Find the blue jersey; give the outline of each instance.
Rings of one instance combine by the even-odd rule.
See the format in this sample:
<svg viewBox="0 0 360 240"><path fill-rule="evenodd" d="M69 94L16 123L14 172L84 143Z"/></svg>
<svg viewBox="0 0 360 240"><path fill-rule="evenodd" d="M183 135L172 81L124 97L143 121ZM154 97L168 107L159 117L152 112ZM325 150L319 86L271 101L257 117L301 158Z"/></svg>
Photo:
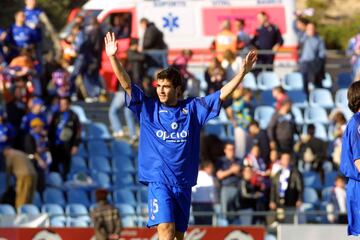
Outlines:
<svg viewBox="0 0 360 240"><path fill-rule="evenodd" d="M44 127L46 130L47 126L47 120L46 116L44 112L38 113L40 114L35 114L31 112L30 112L23 116L20 128L25 132L28 133L30 130L31 129L30 124L32 120L36 118L40 118L43 122L44 123Z"/></svg>
<svg viewBox="0 0 360 240"><path fill-rule="evenodd" d="M35 33L32 29L25 25L21 26L16 26L18 25L13 24L10 28L7 38L7 42L9 42L19 48L24 48L30 45L35 43Z"/></svg>
<svg viewBox="0 0 360 240"><path fill-rule="evenodd" d="M140 88L133 84L131 90L131 100L126 94L126 102L128 107L135 113L139 120L141 126L140 131L139 154L139 180L145 184L156 182L172 186L189 187L196 185L199 161L200 129L209 120L219 115L221 105L220 90L203 98L191 98L184 100L178 102L177 106L173 107L166 106L157 100L146 97Z"/></svg>
<svg viewBox="0 0 360 240"><path fill-rule="evenodd" d="M25 8L23 9L25 16L25 24L29 26L35 30L35 37L37 42L41 41L41 34L40 19L40 15L44 12L40 9L36 8L32 9Z"/></svg>
<svg viewBox="0 0 360 240"><path fill-rule="evenodd" d="M358 171L355 166L354 161L360 158L360 113L356 113L351 119L348 123L342 139L342 145L341 158L340 169L343 174L347 177L355 180L360 181L360 175Z"/></svg>

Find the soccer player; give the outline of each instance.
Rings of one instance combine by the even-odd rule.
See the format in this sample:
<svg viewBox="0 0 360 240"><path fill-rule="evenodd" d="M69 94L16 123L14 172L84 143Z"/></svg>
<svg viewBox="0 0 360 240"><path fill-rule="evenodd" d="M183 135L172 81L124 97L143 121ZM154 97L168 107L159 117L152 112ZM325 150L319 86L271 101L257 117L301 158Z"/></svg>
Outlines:
<svg viewBox="0 0 360 240"><path fill-rule="evenodd" d="M181 94L181 78L179 72L173 68L168 68L158 73L156 91L159 99L152 99L144 95L143 91L137 86L133 84L120 62L116 58L117 42L113 33L107 33L105 38L106 52L110 60L113 70L126 94L126 104L135 114L138 118L140 123L139 164L139 181L148 186L148 202L149 214L148 227L156 226L160 240L183 239L184 233L187 230L191 200L191 187L195 185L198 173L200 132L202 126L209 120L218 116L222 103L236 88L251 69L258 55L253 51L248 54L245 60L241 71L229 82L218 91L205 97L180 100Z"/></svg>
<svg viewBox="0 0 360 240"><path fill-rule="evenodd" d="M349 179L346 192L348 219L348 235L354 235L356 236L360 234L360 80L352 83L348 90L348 105L350 109L354 114L350 121L348 123L342 139L342 147L340 169L343 174Z"/></svg>

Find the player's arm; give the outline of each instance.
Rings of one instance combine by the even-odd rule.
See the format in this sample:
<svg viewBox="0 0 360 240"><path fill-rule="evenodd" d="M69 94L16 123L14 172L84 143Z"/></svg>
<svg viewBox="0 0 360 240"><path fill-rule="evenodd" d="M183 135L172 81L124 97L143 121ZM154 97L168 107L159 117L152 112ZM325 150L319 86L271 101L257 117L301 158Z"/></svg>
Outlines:
<svg viewBox="0 0 360 240"><path fill-rule="evenodd" d="M358 160L355 160L354 165L355 163L355 166L359 173L360 173L360 159L356 159Z"/></svg>
<svg viewBox="0 0 360 240"><path fill-rule="evenodd" d="M129 96L131 96L131 81L129 76L120 62L116 57L117 50L118 50L117 46L117 42L115 38L115 34L113 33L108 32L105 37L105 45L107 56L109 57L112 68L121 86L128 95Z"/></svg>
<svg viewBox="0 0 360 240"><path fill-rule="evenodd" d="M223 86L220 90L220 98L223 102L228 96L230 96L232 93L242 81L245 75L249 72L256 61L257 59L257 53L253 50L247 54L247 55L240 71L232 80Z"/></svg>

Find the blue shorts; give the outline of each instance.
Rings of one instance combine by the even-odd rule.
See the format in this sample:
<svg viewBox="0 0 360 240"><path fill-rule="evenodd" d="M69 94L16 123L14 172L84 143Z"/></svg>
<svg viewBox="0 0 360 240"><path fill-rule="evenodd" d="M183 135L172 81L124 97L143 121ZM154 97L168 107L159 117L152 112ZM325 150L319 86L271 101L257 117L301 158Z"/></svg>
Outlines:
<svg viewBox="0 0 360 240"><path fill-rule="evenodd" d="M149 227L156 226L161 223L175 223L175 230L179 232L183 232L187 231L189 218L191 202L191 188L183 188L171 186L159 183L149 183L148 188L148 201L149 217L147 225Z"/></svg>

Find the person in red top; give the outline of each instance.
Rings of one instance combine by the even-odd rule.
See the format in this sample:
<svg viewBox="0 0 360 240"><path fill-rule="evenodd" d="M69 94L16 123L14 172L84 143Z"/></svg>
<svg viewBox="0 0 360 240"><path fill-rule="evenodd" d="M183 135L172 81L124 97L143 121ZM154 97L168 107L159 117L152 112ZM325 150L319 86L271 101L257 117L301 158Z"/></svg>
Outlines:
<svg viewBox="0 0 360 240"><path fill-rule="evenodd" d="M276 111L278 111L281 107L283 102L288 101L289 99L287 94L285 90L280 86L273 88L272 93L273 96L276 101L275 106Z"/></svg>

